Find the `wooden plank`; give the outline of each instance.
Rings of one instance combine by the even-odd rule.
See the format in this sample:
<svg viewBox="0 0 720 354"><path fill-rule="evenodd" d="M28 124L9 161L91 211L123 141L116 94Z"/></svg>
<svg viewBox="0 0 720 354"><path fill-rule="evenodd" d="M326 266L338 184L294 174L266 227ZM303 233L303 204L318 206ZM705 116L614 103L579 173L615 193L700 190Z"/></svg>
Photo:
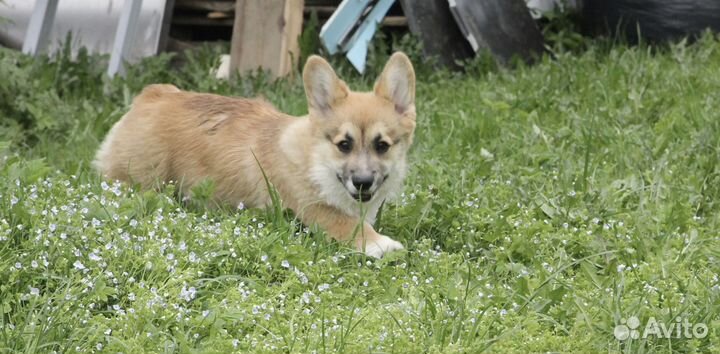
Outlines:
<svg viewBox="0 0 720 354"><path fill-rule="evenodd" d="M227 1L205 0L177 0L177 5L175 6L179 9L197 10L206 11L229 12L234 12L236 5L235 1Z"/></svg>
<svg viewBox="0 0 720 354"><path fill-rule="evenodd" d="M31 55L36 55L44 50L44 48L47 44L47 40L54 22L54 18L57 10L58 0L38 0L35 6L29 22L28 29L23 43L22 52Z"/></svg>
<svg viewBox="0 0 720 354"><path fill-rule="evenodd" d="M175 15L173 18L172 23L178 25L203 26L224 26L229 27L234 25L235 21L231 18L214 18L197 16L179 15Z"/></svg>
<svg viewBox="0 0 720 354"><path fill-rule="evenodd" d="M212 19L223 19L227 18L234 17L233 14L228 12L212 11L207 14L207 18Z"/></svg>
<svg viewBox="0 0 720 354"><path fill-rule="evenodd" d="M336 7L343 1L341 0L305 0L305 4L308 6L332 6Z"/></svg>
<svg viewBox="0 0 720 354"><path fill-rule="evenodd" d="M321 42L331 55L343 50L343 44L347 44L348 41L352 39L353 34L352 31L356 28L355 26L372 7L378 1L366 0L344 0L341 4L328 20L322 27L320 34Z"/></svg>
<svg viewBox="0 0 720 354"><path fill-rule="evenodd" d="M124 75L124 63L127 59L128 53L134 42L138 19L141 10L142 0L127 0L124 4L120 17L118 26L116 32L115 38L108 68L108 75L112 77L117 74Z"/></svg>
<svg viewBox="0 0 720 354"><path fill-rule="evenodd" d="M231 48L231 73L241 73L262 68L270 71L272 77L280 77L288 74L292 71L294 63L299 56L299 47L298 38L302 29L304 0L237 0Z"/></svg>
<svg viewBox="0 0 720 354"><path fill-rule="evenodd" d="M162 25L159 38L157 47L156 52L158 54L166 51L168 43L170 30L172 23L173 12L175 3L175 0L166 0L164 10L163 9Z"/></svg>
<svg viewBox="0 0 720 354"><path fill-rule="evenodd" d="M304 5L304 0L286 0L285 19L285 24L283 40L285 49L280 52L282 57L281 68L279 71L281 77L293 72L293 68L297 65L300 55L299 38L302 32L304 15L303 13Z"/></svg>
<svg viewBox="0 0 720 354"><path fill-rule="evenodd" d="M304 9L305 16L315 11L320 17L328 17L332 15L338 8L334 6L308 6L306 5ZM382 22L382 26L393 27L408 27L408 21L405 16L386 16Z"/></svg>
<svg viewBox="0 0 720 354"><path fill-rule="evenodd" d="M405 27L408 25L408 21L406 17L404 16L387 16L383 19L382 24L382 26L395 27Z"/></svg>
<svg viewBox="0 0 720 354"><path fill-rule="evenodd" d="M354 32L351 30L351 36L349 40L346 38L341 42L342 50L346 52L346 56L351 63L360 73L364 73L365 65L369 44L376 31L378 26L389 10L395 0L380 0L370 5L371 9L363 16L358 24L359 26ZM323 33L328 28L324 26L320 36L323 37Z"/></svg>
<svg viewBox="0 0 720 354"><path fill-rule="evenodd" d="M466 36L473 49L477 52L481 49L487 49L497 61L503 64L509 63L513 57L517 57L527 62L531 62L540 57L544 50L544 40L526 5L524 0L487 0L479 2L475 0L449 0L451 10L459 26Z"/></svg>
<svg viewBox="0 0 720 354"><path fill-rule="evenodd" d="M328 17L334 13L338 7L334 6L305 6L303 11L307 14L314 12L316 12L321 16Z"/></svg>

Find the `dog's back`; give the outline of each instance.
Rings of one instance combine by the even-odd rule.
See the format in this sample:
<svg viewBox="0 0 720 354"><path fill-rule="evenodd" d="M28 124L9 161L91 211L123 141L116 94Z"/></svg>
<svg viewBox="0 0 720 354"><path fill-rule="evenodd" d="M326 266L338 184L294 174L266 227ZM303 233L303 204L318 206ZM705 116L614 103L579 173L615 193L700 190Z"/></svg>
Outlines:
<svg viewBox="0 0 720 354"><path fill-rule="evenodd" d="M131 110L113 127L99 149L94 162L95 167L108 179L138 183L147 188L155 187L160 183L172 181L178 183L182 191L187 193L191 187L211 175L216 186L216 194L223 202L234 203L243 202L250 205L267 203L264 181L256 160L251 151L259 149L258 140L267 134L272 134L283 122L285 117L264 101L253 99L234 98L181 91L172 85L149 85L134 99Z"/></svg>

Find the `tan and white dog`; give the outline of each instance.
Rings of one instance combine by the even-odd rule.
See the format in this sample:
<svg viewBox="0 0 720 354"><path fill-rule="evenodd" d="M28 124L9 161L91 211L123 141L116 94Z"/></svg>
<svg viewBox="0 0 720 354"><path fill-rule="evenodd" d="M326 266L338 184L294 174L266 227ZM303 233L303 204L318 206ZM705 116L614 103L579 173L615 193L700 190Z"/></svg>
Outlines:
<svg viewBox="0 0 720 354"><path fill-rule="evenodd" d="M309 58L304 68L303 77L309 110L306 117L295 117L284 114L262 100L229 97L182 91L171 85L149 85L133 101L130 111L111 129L97 153L94 165L107 179L135 182L146 188L157 186L159 182L178 181L182 193L188 195L195 184L209 178L215 182L215 199L220 202L251 207L268 206L271 200L263 172L277 191L285 207L292 209L306 225L316 224L338 241L353 241L357 249L378 258L387 252L404 248L399 242L378 233L371 226L382 203L400 190L406 171L406 154L412 142L416 119L415 104L415 74L410 60L402 53L396 53L389 59L372 92L353 92L337 76L329 64L317 55Z"/></svg>

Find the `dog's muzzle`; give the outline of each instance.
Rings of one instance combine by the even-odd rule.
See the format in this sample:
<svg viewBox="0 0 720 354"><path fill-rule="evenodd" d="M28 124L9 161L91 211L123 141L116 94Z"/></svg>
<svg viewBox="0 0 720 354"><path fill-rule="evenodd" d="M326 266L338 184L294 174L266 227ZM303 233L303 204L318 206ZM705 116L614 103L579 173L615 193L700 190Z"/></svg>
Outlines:
<svg viewBox="0 0 720 354"><path fill-rule="evenodd" d="M371 174L366 176L360 175L355 175L345 180L339 173L337 176L338 180L348 191L352 198L361 202L367 202L371 200L375 192L387 177L383 178L383 180L376 183L375 176Z"/></svg>
<svg viewBox="0 0 720 354"><path fill-rule="evenodd" d="M351 193L354 199L360 200L362 202L366 202L370 200L373 195L371 191L375 180L373 175L366 176L353 176L351 179L352 184L358 192L356 193Z"/></svg>

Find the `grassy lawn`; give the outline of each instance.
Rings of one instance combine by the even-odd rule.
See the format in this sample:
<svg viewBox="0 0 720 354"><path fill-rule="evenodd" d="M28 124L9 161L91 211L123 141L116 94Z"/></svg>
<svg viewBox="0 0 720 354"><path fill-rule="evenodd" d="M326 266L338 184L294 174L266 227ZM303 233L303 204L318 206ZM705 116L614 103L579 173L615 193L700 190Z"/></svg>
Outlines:
<svg viewBox="0 0 720 354"><path fill-rule="evenodd" d="M130 68L126 79L106 80L102 60L81 54L77 60L32 60L13 51L0 50L0 352L186 352L399 353L559 352L594 353L720 352L720 113L720 40L707 36L698 43L657 49L594 44L578 54L562 53L535 66L503 71L477 64L464 75L439 72L418 64L418 128L410 159L412 166L402 197L384 207L379 231L405 243L407 250L380 260L370 259L303 227L283 210L208 209L179 201L170 185L161 194L103 181L88 167L95 150L109 127L125 112L131 99L146 83L171 82L184 89L247 96L261 95L286 112L303 115L307 110L301 83L297 79L270 84L258 77L230 83L213 80L208 72L214 63L209 49L190 57L180 70L169 70L169 57L154 58ZM375 78L350 75L349 82L354 89L367 89Z"/></svg>

